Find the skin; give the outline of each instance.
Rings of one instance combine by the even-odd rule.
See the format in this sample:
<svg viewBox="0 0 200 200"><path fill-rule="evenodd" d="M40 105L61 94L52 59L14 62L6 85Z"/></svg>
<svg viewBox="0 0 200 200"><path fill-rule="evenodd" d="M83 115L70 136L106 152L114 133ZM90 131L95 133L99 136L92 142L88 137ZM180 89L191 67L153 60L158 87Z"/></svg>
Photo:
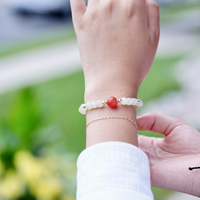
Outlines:
<svg viewBox="0 0 200 200"><path fill-rule="evenodd" d="M97 91L100 92L99 97L104 96L109 97L112 92L118 92L121 97L123 90L124 93L132 96L136 96L141 83L148 73L151 67L157 48L159 37L159 6L152 0L145 1L145 0L91 0L88 1L88 7L86 7L84 0L71 0L73 20L79 46L83 68L85 79L85 100L88 101L96 96ZM105 88L108 91L105 96Z"/></svg>
<svg viewBox="0 0 200 200"><path fill-rule="evenodd" d="M87 8L84 0L71 0L73 22L79 46L85 80L85 102L89 102L99 100L106 100L109 96L114 96L118 99L124 97L137 97L138 90L142 82L149 72L156 53L159 37L160 30L159 25L159 8L157 4L154 0L89 0ZM137 130L133 124L127 120L117 119L110 119L97 121L89 125L87 129L86 146L88 147L102 142L115 141L126 142L138 146L148 155L150 163L152 186L178 191L200 196L198 191L200 184L199 170L188 171L188 166L199 166L200 162L200 151L198 147L200 143L199 132L194 129L180 120L153 114L149 114L139 117L137 121L140 130L148 130L157 132L166 135L164 139L149 138L137 135ZM102 109L94 109L87 112L86 117L87 123L100 117L111 116L122 116L136 120L136 110L134 107L118 105L114 110L105 105Z"/></svg>
<svg viewBox="0 0 200 200"><path fill-rule="evenodd" d="M139 86L150 70L156 52L159 39L159 8L156 2L152 0L147 1L143 0L89 0L87 8L84 0L71 0L72 13L74 26L77 37L81 57L85 80L85 102L89 102L99 100L107 100L108 97L113 96L117 98L128 97L137 97ZM130 143L137 146L137 130L133 124L126 120L110 119L108 120L101 120L91 124L87 129L86 147L102 142L111 141L120 141ZM87 112L86 117L87 123L99 117L112 116L123 116L131 118L136 121L136 110L134 107L122 106L119 105L116 109L112 109L107 106L101 109L92 110Z"/></svg>
<svg viewBox="0 0 200 200"><path fill-rule="evenodd" d="M146 153L149 159L151 171L151 183L153 187L158 187L181 192L186 193L200 197L200 174L199 170L195 170L191 171L187 168L191 167L200 166L200 150L199 146L200 142L200 132L195 129L182 121L174 118L153 113L149 113L137 118L137 121L139 130L147 130L159 133L165 135L165 139L142 136L138 136L139 148Z"/></svg>

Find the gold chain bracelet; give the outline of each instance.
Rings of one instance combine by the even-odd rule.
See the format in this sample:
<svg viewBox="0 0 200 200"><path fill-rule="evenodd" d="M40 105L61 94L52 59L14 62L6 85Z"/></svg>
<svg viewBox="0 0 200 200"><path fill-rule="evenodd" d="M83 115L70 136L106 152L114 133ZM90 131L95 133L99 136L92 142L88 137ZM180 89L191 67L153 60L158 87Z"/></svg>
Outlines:
<svg viewBox="0 0 200 200"><path fill-rule="evenodd" d="M86 128L86 130L88 126L93 123L100 120L113 119L122 119L127 120L134 124L134 125L138 132L138 128L137 124L133 119L121 116L108 116L106 117L101 117L93 120L88 123L87 122Z"/></svg>

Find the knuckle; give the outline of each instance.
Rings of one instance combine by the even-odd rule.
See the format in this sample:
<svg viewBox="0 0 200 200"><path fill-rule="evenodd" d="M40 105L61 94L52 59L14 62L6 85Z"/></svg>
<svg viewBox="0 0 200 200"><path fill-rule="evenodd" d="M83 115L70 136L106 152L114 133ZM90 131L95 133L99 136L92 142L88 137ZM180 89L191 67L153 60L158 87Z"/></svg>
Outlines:
<svg viewBox="0 0 200 200"><path fill-rule="evenodd" d="M84 25L80 23L74 23L74 25L75 31L79 31L84 29Z"/></svg>
<svg viewBox="0 0 200 200"><path fill-rule="evenodd" d="M144 4L143 0L129 0L131 1L126 0L126 5L129 15L129 16L133 16L137 11L142 12L144 11L145 4Z"/></svg>
<svg viewBox="0 0 200 200"><path fill-rule="evenodd" d="M76 30L78 30L83 29L84 25L84 23L80 23L83 21L79 19L78 20L76 19L77 20L73 19L73 24L76 32Z"/></svg>
<svg viewBox="0 0 200 200"><path fill-rule="evenodd" d="M94 10L90 10L89 17L92 21L96 19L97 17L97 13L96 9L92 9Z"/></svg>
<svg viewBox="0 0 200 200"><path fill-rule="evenodd" d="M111 12L113 7L113 0L106 0L108 1L103 1L102 6L102 10L107 13Z"/></svg>
<svg viewBox="0 0 200 200"><path fill-rule="evenodd" d="M175 119L174 121L176 125L176 126L185 125L186 125L186 123L179 119Z"/></svg>
<svg viewBox="0 0 200 200"><path fill-rule="evenodd" d="M124 9L126 10L126 14L128 17L132 17L134 15L135 11L133 5L129 5L131 6L128 6Z"/></svg>
<svg viewBox="0 0 200 200"><path fill-rule="evenodd" d="M149 113L144 114L150 116L155 116L159 114L152 112L147 112Z"/></svg>
<svg viewBox="0 0 200 200"><path fill-rule="evenodd" d="M136 10L137 9L141 7L141 2L137 0L135 0L131 2L132 6L131 4L132 9Z"/></svg>

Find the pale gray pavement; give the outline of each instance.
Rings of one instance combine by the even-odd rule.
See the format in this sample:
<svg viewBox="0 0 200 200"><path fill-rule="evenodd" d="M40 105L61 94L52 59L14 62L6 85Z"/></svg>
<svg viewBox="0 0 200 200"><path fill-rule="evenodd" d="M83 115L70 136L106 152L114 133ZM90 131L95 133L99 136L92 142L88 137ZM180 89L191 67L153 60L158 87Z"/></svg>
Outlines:
<svg viewBox="0 0 200 200"><path fill-rule="evenodd" d="M23 53L10 57L5 58L0 60L0 94L8 91L16 89L35 84L36 83L41 82L58 77L77 70L80 70L81 64L77 43L76 42L72 42L67 44L66 43L62 43L38 49Z"/></svg>

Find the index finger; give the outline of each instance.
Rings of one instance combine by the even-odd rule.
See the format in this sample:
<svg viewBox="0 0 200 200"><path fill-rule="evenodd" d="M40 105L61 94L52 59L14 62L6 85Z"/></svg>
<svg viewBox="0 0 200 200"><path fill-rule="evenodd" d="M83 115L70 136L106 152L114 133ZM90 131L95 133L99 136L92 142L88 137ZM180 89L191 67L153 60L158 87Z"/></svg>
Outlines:
<svg viewBox="0 0 200 200"><path fill-rule="evenodd" d="M86 5L85 0L70 0L72 15L73 19L76 21L77 18L79 18L84 15L84 14L86 10Z"/></svg>

